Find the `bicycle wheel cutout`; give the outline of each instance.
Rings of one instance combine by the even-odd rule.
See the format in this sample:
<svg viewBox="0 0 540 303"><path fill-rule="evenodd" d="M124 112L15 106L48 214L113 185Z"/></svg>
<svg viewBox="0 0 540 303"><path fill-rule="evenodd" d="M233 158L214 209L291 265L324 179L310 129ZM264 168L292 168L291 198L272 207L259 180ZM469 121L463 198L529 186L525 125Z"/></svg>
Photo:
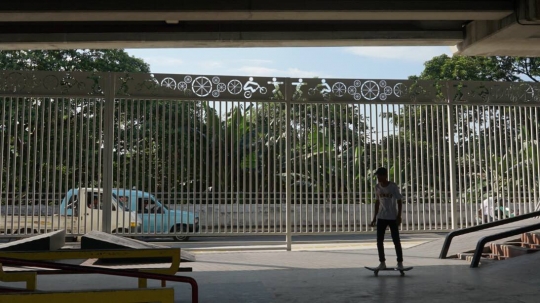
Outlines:
<svg viewBox="0 0 540 303"><path fill-rule="evenodd" d="M345 84L341 82L336 82L332 87L332 91L336 97L343 97L346 93L347 92L347 88Z"/></svg>
<svg viewBox="0 0 540 303"><path fill-rule="evenodd" d="M43 86L47 89L54 89L58 86L59 82L58 78L57 77L52 75L47 75L43 80Z"/></svg>
<svg viewBox="0 0 540 303"><path fill-rule="evenodd" d="M398 97L404 96L406 87L403 83L397 83L394 87L393 91L395 96Z"/></svg>
<svg viewBox="0 0 540 303"><path fill-rule="evenodd" d="M380 93L380 89L376 82L375 82L371 80L367 80L361 87L361 92L363 97L367 100L374 100L378 97Z"/></svg>
<svg viewBox="0 0 540 303"><path fill-rule="evenodd" d="M196 95L200 97L204 97L209 95L212 91L212 84L210 80L206 77L201 76L199 77L198 77L193 80L192 89L195 94Z"/></svg>
<svg viewBox="0 0 540 303"><path fill-rule="evenodd" d="M226 91L227 89L227 87L225 83L219 83L217 87L218 91L221 93Z"/></svg>
<svg viewBox="0 0 540 303"><path fill-rule="evenodd" d="M188 88L188 84L187 83L182 81L183 82L179 82L177 88L178 86L178 90L183 91L184 91Z"/></svg>
<svg viewBox="0 0 540 303"><path fill-rule="evenodd" d="M242 90L242 83L238 80L235 79L228 82L227 88L229 92L230 93L234 95L240 94Z"/></svg>
<svg viewBox="0 0 540 303"><path fill-rule="evenodd" d="M176 87L176 82L173 78L167 77L161 81L161 86L171 89L175 89Z"/></svg>

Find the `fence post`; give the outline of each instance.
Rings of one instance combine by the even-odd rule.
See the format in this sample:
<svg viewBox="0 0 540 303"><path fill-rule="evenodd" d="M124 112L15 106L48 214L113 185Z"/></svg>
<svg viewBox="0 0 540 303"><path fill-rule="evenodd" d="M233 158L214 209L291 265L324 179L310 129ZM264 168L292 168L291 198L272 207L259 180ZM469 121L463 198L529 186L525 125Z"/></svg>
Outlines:
<svg viewBox="0 0 540 303"><path fill-rule="evenodd" d="M456 225L457 215L456 217L457 207L456 203L457 199L456 174L456 167L455 140L454 126L455 122L455 118L453 113L454 107L450 93L450 89L447 82L447 103L448 123L449 151L450 179L451 213L451 229L454 230L456 229Z"/></svg>
<svg viewBox="0 0 540 303"><path fill-rule="evenodd" d="M103 162L103 188L102 227L103 232L112 232L112 194L113 172L113 156L114 134L115 84L115 73L111 73L107 73L107 85L105 85L105 90L104 123L104 139Z"/></svg>
<svg viewBox="0 0 540 303"><path fill-rule="evenodd" d="M291 97L289 96L290 92L288 89L291 81L287 78L285 88L285 107L286 115L285 113L286 129L285 139L286 141L286 152L285 156L286 166L286 229L286 243L287 251L292 251L292 224L291 199L292 201L291 193L292 195L291 188L291 130Z"/></svg>

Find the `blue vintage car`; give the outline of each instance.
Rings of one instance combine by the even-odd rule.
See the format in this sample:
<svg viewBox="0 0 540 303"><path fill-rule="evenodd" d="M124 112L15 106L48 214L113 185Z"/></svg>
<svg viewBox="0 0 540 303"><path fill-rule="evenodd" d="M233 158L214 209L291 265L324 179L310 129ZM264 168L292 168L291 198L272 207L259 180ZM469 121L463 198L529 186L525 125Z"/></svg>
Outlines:
<svg viewBox="0 0 540 303"><path fill-rule="evenodd" d="M186 241L189 239L188 232L197 232L199 228L199 218L192 212L181 210L174 210L160 202L150 193L134 189L122 189L114 188L113 195L118 202L133 211L135 211L141 220L141 232L155 235L159 235L178 232L181 234L174 234L172 238L176 241Z"/></svg>

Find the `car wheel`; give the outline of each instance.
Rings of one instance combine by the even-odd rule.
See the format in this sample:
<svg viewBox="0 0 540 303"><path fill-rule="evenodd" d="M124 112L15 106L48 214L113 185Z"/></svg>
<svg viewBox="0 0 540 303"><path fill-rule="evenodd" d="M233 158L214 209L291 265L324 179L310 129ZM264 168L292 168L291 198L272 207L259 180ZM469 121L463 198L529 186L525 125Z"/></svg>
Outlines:
<svg viewBox="0 0 540 303"><path fill-rule="evenodd" d="M181 230L183 232L187 232L188 229L186 224L182 225L179 224L177 225L171 229L171 232L174 233L177 231ZM190 237L189 236L179 235L175 235L174 237L173 235L173 240L179 242L184 242L188 241Z"/></svg>

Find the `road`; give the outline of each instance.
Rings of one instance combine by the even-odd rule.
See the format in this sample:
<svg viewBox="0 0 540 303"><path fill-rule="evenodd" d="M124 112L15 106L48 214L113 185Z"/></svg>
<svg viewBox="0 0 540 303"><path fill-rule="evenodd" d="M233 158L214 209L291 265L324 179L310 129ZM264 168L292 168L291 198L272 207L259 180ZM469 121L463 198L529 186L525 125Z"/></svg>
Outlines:
<svg viewBox="0 0 540 303"><path fill-rule="evenodd" d="M235 236L217 237L193 237L187 242L174 242L169 238L142 238L141 240L167 246L188 249L221 248L234 247L244 247L245 249L254 248L268 248L273 247L277 249L282 248L285 244L285 236L262 236L256 235L254 236ZM321 245L336 244L347 245L365 243L375 244L375 234L358 234L356 235L316 235L292 236L293 245L317 244ZM402 233L401 238L402 242L421 242L434 240L444 237L447 233ZM390 241L390 235L388 231L386 235L386 240Z"/></svg>
<svg viewBox="0 0 540 303"><path fill-rule="evenodd" d="M196 252L230 251L249 250L286 250L285 236L281 235L270 235L266 236L258 235L241 235L239 236L205 237L192 237L186 242L175 242L169 237L142 237L136 239L147 242L170 247L185 249L189 251ZM292 237L292 246L293 250L328 250L340 248L341 249L369 249L376 248L375 233L352 234L343 235L301 235ZM444 237L447 233L435 232L413 233L407 232L400 235L404 248L413 246ZM80 242L66 242L67 246L75 248L80 247ZM17 240L16 238L0 238L0 244ZM391 244L390 232L387 232L385 239Z"/></svg>

